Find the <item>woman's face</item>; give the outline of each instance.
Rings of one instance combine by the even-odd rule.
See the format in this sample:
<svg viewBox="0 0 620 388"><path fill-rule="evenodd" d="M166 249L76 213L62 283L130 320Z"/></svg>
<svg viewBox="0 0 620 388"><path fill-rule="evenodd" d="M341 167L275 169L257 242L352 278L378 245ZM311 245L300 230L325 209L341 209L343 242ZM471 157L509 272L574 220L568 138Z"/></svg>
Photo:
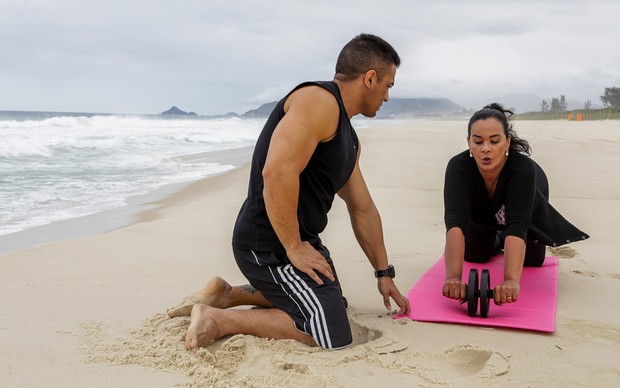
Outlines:
<svg viewBox="0 0 620 388"><path fill-rule="evenodd" d="M474 158L481 173L495 173L499 174L507 158L506 154L510 145L510 138L506 137L502 123L497 119L493 117L475 121L471 126L471 132L468 141L470 151Z"/></svg>

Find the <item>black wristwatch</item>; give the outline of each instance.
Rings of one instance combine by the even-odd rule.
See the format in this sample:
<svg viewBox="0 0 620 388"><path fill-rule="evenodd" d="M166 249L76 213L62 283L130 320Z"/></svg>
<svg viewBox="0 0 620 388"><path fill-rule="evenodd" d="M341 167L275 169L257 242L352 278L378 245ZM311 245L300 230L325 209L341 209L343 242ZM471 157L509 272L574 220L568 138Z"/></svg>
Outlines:
<svg viewBox="0 0 620 388"><path fill-rule="evenodd" d="M376 270L375 273L375 277L378 278L388 276L392 278L396 277L395 276L395 270L393 265L389 265L387 269L380 270Z"/></svg>

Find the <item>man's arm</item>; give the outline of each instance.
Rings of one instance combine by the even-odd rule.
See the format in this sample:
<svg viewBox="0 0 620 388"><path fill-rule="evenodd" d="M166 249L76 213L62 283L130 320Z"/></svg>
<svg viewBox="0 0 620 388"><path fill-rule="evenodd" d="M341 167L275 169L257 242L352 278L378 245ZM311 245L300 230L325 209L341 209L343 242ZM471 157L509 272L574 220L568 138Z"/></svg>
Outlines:
<svg viewBox="0 0 620 388"><path fill-rule="evenodd" d="M359 150L358 153L358 161L350 178L345 186L337 193L346 203L354 233L359 244L375 270L387 269L388 265L388 259L384 241L381 218L359 168ZM408 314L410 310L409 302L398 290L391 277L378 277L378 288L384 300L384 306L391 311L390 297L400 306L399 314Z"/></svg>
<svg viewBox="0 0 620 388"><path fill-rule="evenodd" d="M308 243L301 240L297 215L299 192L299 176L306 166L319 142L327 140L334 136L338 125L339 109L336 99L332 94L318 86L309 86L297 90L288 97L284 107L285 115L277 126L273 134L262 173L264 181L264 199L269 219L292 264L298 269L307 274L319 284L323 283L317 272L333 281L334 277L331 268L323 256Z"/></svg>

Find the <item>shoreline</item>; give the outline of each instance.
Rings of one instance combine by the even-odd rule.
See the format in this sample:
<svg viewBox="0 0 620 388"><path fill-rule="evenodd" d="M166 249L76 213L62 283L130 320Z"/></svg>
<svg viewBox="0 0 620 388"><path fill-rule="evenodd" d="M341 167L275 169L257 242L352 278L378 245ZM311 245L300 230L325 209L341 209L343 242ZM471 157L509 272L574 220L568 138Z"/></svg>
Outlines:
<svg viewBox="0 0 620 388"><path fill-rule="evenodd" d="M176 157L188 161L197 160L225 165L233 165L234 167L226 171L209 175L196 180L163 185L146 193L125 198L125 204L119 207L104 210L88 215L57 221L47 224L29 228L21 231L0 236L0 257L24 249L35 248L42 245L70 239L106 233L138 223L153 219L159 208L165 207L174 202L176 197L183 197L184 193L192 190L192 186L204 180L211 179L219 175L227 174L246 165L251 158L254 146L212 151Z"/></svg>

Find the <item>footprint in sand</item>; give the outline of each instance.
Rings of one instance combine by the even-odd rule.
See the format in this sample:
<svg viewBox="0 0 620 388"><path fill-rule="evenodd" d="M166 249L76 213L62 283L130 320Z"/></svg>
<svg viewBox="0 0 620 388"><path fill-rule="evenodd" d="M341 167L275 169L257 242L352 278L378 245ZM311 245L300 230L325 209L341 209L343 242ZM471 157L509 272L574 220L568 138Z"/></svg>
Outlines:
<svg viewBox="0 0 620 388"><path fill-rule="evenodd" d="M406 349L407 345L398 342L398 336L391 332L371 328L362 324L354 319L350 319L350 323L352 331L353 339L351 346L366 345L375 350L380 354L384 354L397 352Z"/></svg>
<svg viewBox="0 0 620 388"><path fill-rule="evenodd" d="M603 274L591 271L575 270L571 271L576 274L593 278L605 278L616 279L620 279L620 274L611 273L609 274Z"/></svg>
<svg viewBox="0 0 620 388"><path fill-rule="evenodd" d="M596 273L591 271L573 270L572 272L579 275L595 278L600 277L600 275Z"/></svg>
<svg viewBox="0 0 620 388"><path fill-rule="evenodd" d="M548 250L551 255L556 256L557 256L561 259L571 259L578 255L578 253L576 250L569 246L562 246L558 247L547 247Z"/></svg>
<svg viewBox="0 0 620 388"><path fill-rule="evenodd" d="M351 346L354 346L374 341L382 337L382 332L378 330L367 327L361 324L357 321L352 319L350 322L353 338L353 342Z"/></svg>
<svg viewBox="0 0 620 388"><path fill-rule="evenodd" d="M310 369L308 365L299 363L283 362L277 362L275 366L279 369L285 371L293 371L302 374L306 374L308 373Z"/></svg>
<svg viewBox="0 0 620 388"><path fill-rule="evenodd" d="M459 377L465 377L475 375L482 377L490 377L502 375L508 372L509 368L509 363L506 357L494 351L466 345L449 350L444 353L445 359L453 366L455 371Z"/></svg>

